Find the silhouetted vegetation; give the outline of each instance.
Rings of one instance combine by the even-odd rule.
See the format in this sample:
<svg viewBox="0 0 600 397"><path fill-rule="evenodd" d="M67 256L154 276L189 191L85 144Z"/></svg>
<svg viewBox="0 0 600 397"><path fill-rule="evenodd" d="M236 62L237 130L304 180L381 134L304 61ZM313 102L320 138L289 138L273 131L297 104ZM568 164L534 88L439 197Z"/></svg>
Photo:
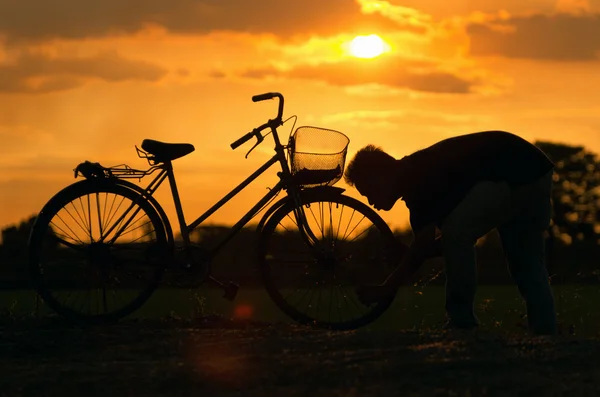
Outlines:
<svg viewBox="0 0 600 397"><path fill-rule="evenodd" d="M570 146L538 141L537 145L549 155L556 164L554 179L555 183L553 194L554 210L553 223L548 233L549 266L552 271L561 277L570 278L575 275L597 281L599 276L597 259L600 258L600 195L600 160L596 154L588 151L583 146Z"/></svg>
<svg viewBox="0 0 600 397"><path fill-rule="evenodd" d="M28 278L27 256L29 234L36 218L36 214L15 225L10 225L2 229L1 233L2 241L0 245L0 280L7 280L7 282L14 280L24 280Z"/></svg>

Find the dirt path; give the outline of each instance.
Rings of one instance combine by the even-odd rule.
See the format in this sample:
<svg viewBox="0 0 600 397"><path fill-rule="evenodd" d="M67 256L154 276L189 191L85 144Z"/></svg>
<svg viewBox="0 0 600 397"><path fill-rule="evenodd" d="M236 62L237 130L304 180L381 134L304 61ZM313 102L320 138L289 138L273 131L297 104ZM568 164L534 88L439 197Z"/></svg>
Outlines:
<svg viewBox="0 0 600 397"><path fill-rule="evenodd" d="M385 331L327 332L282 325L229 326L225 323L211 325L153 321L149 322L130 322L104 328L80 329L59 324L22 322L0 325L0 395L71 396L75 395L98 396L329 396L559 396L600 395L600 340L578 340L566 337L551 340L493 335L458 336L437 332L425 333Z"/></svg>

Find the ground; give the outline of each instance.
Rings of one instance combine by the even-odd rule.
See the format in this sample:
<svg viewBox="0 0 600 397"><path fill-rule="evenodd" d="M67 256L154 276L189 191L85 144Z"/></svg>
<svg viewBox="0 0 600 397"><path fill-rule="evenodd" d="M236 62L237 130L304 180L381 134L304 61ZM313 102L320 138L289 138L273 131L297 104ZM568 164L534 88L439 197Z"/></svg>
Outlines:
<svg viewBox="0 0 600 397"><path fill-rule="evenodd" d="M482 331L472 334L449 333L442 331L363 330L340 332L312 330L288 324L233 322L216 318L211 320L126 320L116 325L88 328L68 326L60 320L44 319L5 321L0 326L0 396L188 396L454 396L600 396L600 340L592 338L581 339L571 336L539 338Z"/></svg>

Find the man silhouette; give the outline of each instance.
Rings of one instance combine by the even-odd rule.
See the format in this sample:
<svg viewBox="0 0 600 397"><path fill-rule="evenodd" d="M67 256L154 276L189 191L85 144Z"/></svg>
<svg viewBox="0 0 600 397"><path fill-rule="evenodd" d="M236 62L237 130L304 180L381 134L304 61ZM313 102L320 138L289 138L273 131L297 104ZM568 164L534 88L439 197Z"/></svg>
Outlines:
<svg viewBox="0 0 600 397"><path fill-rule="evenodd" d="M479 322L474 312L474 299L476 288L475 242L493 229L498 229L510 273L526 303L529 327L536 334L553 334L557 332L554 301L545 264L545 244L544 233L550 223L552 212L551 193L554 164L542 151L522 138L504 131L485 131L446 139L398 160L372 144L362 148L349 163L345 172L345 181L356 188L378 210L390 210L398 199L403 199L410 213L410 223L415 237L408 254L403 257L402 262L382 285L361 287L357 293L364 304L373 303L395 290L428 253L432 249L437 230L441 233L441 252L445 260L447 328L473 329Z"/></svg>

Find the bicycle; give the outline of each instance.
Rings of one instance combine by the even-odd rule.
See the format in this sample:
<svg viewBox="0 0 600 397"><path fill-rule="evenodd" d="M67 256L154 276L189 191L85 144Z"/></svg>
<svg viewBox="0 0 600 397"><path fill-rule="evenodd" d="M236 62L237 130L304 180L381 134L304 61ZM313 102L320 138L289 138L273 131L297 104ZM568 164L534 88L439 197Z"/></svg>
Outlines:
<svg viewBox="0 0 600 397"><path fill-rule="evenodd" d="M358 284L382 282L396 264L397 242L386 222L372 209L360 201L343 194L344 188L332 186L342 177L349 140L343 133L323 128L303 126L290 133L287 146L281 143L277 129L294 116L283 121L284 96L274 92L253 96L253 102L278 98L278 115L230 144L234 150L255 137L256 142L245 158L270 134L273 138L275 155L262 166L190 224L186 223L174 174L173 161L193 152L194 145L186 143L168 143L147 139L136 150L139 157L148 160L149 168L144 170L134 169L125 164L109 167L87 161L75 167L75 178L85 177L61 190L47 202L38 215L30 236L30 268L35 288L45 303L58 314L71 321L96 324L114 322L140 308L157 288L166 269L194 278L199 286L207 280L222 288L225 299L234 300L239 286L231 281L224 283L211 276L211 258L253 218L266 209L257 225L258 240L257 247L259 268L267 294L285 314L298 323L328 329L354 329L374 321L391 305L394 295L368 307L359 303L354 289ZM191 241L190 235L193 230L259 176L276 164L280 165L279 180L230 230L226 236L213 247L203 247ZM166 178L170 184L182 240L176 239L168 217L153 195ZM158 173L145 188L126 180L143 178ZM303 147L316 143L321 152L307 151ZM274 201L282 191L286 196ZM82 291L83 298L73 297ZM355 313L345 318L346 311Z"/></svg>

